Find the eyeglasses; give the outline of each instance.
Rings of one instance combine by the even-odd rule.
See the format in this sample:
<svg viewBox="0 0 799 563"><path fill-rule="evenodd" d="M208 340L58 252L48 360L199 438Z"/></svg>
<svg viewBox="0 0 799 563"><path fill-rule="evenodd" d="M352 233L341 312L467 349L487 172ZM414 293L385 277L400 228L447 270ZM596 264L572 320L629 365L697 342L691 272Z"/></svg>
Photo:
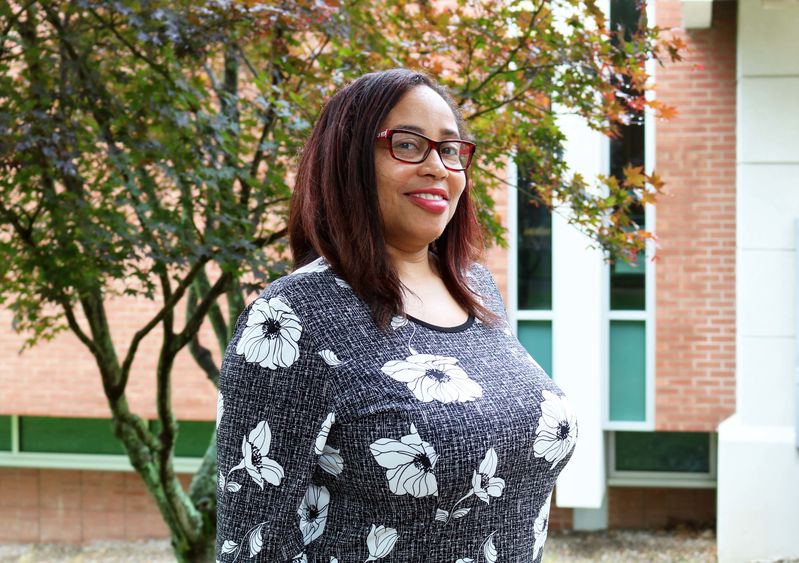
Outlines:
<svg viewBox="0 0 799 563"><path fill-rule="evenodd" d="M431 150L435 149L439 156L445 168L452 171L465 171L469 166L476 148L475 144L468 141L456 139L450 139L439 141L435 141L418 133L401 129L386 129L377 134L377 138L387 140L390 155L395 159L402 162L413 164L421 163L427 158Z"/></svg>

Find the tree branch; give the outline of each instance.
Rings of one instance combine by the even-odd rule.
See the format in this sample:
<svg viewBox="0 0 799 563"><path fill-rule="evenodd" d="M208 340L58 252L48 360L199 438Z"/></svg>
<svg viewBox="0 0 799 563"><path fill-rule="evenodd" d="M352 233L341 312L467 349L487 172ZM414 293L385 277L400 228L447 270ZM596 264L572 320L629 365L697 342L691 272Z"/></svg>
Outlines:
<svg viewBox="0 0 799 563"><path fill-rule="evenodd" d="M171 310L175 307L206 263L210 260L210 256L202 256L194 265L184 278L175 289L173 293L166 298L164 305L158 312L143 328L136 332L129 347L121 369L121 377L118 386L115 387L114 392L115 396L124 392L129 376L131 367L140 342L154 327L158 325Z"/></svg>
<svg viewBox="0 0 799 563"><path fill-rule="evenodd" d="M219 349L223 352L227 344L228 336L228 328L218 302L214 302L210 308L208 313L208 317L210 321L216 337ZM193 287L192 293L197 297L208 294L211 288L207 274L204 268L199 273Z"/></svg>
<svg viewBox="0 0 799 563"><path fill-rule="evenodd" d="M218 388L219 382L219 370L214 362L210 350L201 344L199 338L199 332L189 341L189 350L196 363L204 370L209 380ZM192 288L188 295L187 299L186 318L190 318L194 315L197 305L197 292Z"/></svg>
<svg viewBox="0 0 799 563"><path fill-rule="evenodd" d="M188 319L184 328L176 337L173 343L175 353L185 346L194 336L198 331L201 326L203 321L209 310L219 296L225 292L233 277L230 272L224 272L203 298L197 306L193 315Z"/></svg>

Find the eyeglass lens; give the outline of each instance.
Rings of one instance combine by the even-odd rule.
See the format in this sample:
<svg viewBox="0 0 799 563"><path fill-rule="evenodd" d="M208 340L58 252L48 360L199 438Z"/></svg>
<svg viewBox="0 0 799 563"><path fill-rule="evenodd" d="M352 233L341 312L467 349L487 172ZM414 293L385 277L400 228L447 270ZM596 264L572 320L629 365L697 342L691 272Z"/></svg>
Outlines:
<svg viewBox="0 0 799 563"><path fill-rule="evenodd" d="M421 162L427 156L430 145L425 138L409 132L395 131L392 136L392 151L396 158L411 163ZM447 141L438 144L438 151L445 166L460 170L465 168L469 162L470 152L470 146L460 141Z"/></svg>

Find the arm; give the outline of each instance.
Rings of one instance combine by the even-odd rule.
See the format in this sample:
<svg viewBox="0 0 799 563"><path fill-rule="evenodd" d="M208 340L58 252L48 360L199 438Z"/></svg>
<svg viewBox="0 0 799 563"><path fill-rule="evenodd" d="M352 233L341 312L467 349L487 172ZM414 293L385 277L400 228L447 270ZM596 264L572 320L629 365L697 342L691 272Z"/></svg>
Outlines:
<svg viewBox="0 0 799 563"><path fill-rule="evenodd" d="M320 448L316 442L324 425L328 430L332 420L327 390L327 370L313 343L313 331L297 314L287 293L281 293L277 281L242 313L224 359L220 375L220 413L217 437L219 481L217 517L218 521L217 560L223 563L256 560L273 562L290 560L304 550L304 546L320 536L324 529L324 518L310 522L299 517L299 510L311 501L321 511L330 502L327 488L314 486L310 481Z"/></svg>

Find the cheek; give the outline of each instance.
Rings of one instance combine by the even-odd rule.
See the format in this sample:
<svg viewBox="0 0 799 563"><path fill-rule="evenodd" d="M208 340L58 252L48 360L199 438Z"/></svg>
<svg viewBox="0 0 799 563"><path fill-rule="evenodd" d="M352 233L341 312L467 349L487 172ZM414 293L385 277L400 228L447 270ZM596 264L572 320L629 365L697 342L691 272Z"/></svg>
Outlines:
<svg viewBox="0 0 799 563"><path fill-rule="evenodd" d="M459 190L457 192L457 196L453 200L454 204L450 206L450 215L449 213L450 219L454 214L456 209L462 195L465 190L466 184L465 178L460 181L458 185Z"/></svg>

